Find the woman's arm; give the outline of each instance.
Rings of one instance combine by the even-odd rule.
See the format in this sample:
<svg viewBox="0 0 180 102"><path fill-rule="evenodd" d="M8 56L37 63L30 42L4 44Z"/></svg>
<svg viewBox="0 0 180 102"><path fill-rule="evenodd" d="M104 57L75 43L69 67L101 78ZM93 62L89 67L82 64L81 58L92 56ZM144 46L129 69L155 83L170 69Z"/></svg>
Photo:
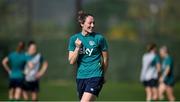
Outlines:
<svg viewBox="0 0 180 102"><path fill-rule="evenodd" d="M38 79L42 76L43 76L46 71L48 67L48 62L46 61L44 61L41 68L37 74L36 77Z"/></svg>
<svg viewBox="0 0 180 102"><path fill-rule="evenodd" d="M158 64L157 62L156 67L159 74L161 70L161 64L159 63Z"/></svg>
<svg viewBox="0 0 180 102"><path fill-rule="evenodd" d="M163 82L168 74L169 74L170 70L170 66L167 66L167 67L164 72L164 74L163 72L160 78L160 82Z"/></svg>
<svg viewBox="0 0 180 102"><path fill-rule="evenodd" d="M82 43L80 39L79 41L78 37L75 42L76 47L74 51L69 51L69 58L68 59L71 65L72 63L72 65L76 64L78 57L81 46L81 42Z"/></svg>
<svg viewBox="0 0 180 102"><path fill-rule="evenodd" d="M170 70L170 66L167 66L167 67L162 75L163 79L165 79L165 77L169 74Z"/></svg>
<svg viewBox="0 0 180 102"><path fill-rule="evenodd" d="M109 56L108 51L102 51L102 66L104 73L105 74L108 68L109 62Z"/></svg>
<svg viewBox="0 0 180 102"><path fill-rule="evenodd" d="M80 48L76 47L74 51L69 51L69 60L70 64L74 65L75 64L76 64L79 53Z"/></svg>
<svg viewBox="0 0 180 102"><path fill-rule="evenodd" d="M6 57L2 60L2 64L5 69L8 73L9 75L11 72L10 67L8 65L8 61L9 61L8 57Z"/></svg>

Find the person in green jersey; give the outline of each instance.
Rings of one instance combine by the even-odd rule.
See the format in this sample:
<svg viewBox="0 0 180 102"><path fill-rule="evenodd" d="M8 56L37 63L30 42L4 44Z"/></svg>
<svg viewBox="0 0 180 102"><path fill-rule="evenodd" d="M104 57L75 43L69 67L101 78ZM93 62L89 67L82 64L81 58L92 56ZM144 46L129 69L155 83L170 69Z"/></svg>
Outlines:
<svg viewBox="0 0 180 102"><path fill-rule="evenodd" d="M69 49L69 63L76 66L77 70L76 72L77 72L76 78L78 95L79 95L79 99L83 102L84 101L94 101L99 94L102 88L104 82L104 78L106 71L108 67L108 48L107 43L104 37L99 33L93 32L94 24L94 19L93 15L85 13L86 12L80 11L78 17L78 21L82 29L82 31L78 33L71 36L69 42L68 51Z"/></svg>
<svg viewBox="0 0 180 102"><path fill-rule="evenodd" d="M23 82L24 76L23 72L26 59L25 61L25 57L24 50L25 45L24 42L20 41L16 50L17 51L15 51L11 53L6 57L2 60L2 64L6 71L8 72L9 76L9 99L12 100L19 100L21 95Z"/></svg>
<svg viewBox="0 0 180 102"><path fill-rule="evenodd" d="M173 93L174 80L173 65L173 61L168 52L168 48L165 46L164 46L160 48L160 54L162 58L162 62L161 65L162 63L161 67L162 65L161 71L161 75L159 81L160 82L159 89L159 93L160 101L163 97L163 93L166 92L167 94L168 100L170 101L174 101L175 99L175 97Z"/></svg>

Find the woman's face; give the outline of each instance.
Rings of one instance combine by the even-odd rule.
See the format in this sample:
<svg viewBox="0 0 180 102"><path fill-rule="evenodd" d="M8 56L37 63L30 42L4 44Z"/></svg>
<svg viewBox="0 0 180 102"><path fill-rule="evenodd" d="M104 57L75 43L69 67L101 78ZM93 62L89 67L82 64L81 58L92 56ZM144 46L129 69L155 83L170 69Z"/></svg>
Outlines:
<svg viewBox="0 0 180 102"><path fill-rule="evenodd" d="M167 52L163 49L160 49L160 53L159 51L161 57L165 57L166 53Z"/></svg>
<svg viewBox="0 0 180 102"><path fill-rule="evenodd" d="M87 16L84 23L82 24L81 24L83 32L90 33L94 32L93 31L94 25L94 18L91 16Z"/></svg>
<svg viewBox="0 0 180 102"><path fill-rule="evenodd" d="M28 53L31 55L35 54L36 53L36 49L37 49L35 44L31 44L28 49Z"/></svg>

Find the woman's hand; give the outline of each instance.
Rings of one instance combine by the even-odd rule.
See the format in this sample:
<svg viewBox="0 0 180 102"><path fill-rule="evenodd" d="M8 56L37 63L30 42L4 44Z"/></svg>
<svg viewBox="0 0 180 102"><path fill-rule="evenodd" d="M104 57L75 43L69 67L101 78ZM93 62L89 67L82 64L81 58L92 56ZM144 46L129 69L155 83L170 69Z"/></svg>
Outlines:
<svg viewBox="0 0 180 102"><path fill-rule="evenodd" d="M75 44L77 48L81 48L82 44L82 42L78 37L75 42Z"/></svg>
<svg viewBox="0 0 180 102"><path fill-rule="evenodd" d="M31 70L32 69L34 68L34 64L32 62L28 62L28 66Z"/></svg>
<svg viewBox="0 0 180 102"><path fill-rule="evenodd" d="M41 73L40 75L39 71L35 76L36 79L40 79L42 75Z"/></svg>

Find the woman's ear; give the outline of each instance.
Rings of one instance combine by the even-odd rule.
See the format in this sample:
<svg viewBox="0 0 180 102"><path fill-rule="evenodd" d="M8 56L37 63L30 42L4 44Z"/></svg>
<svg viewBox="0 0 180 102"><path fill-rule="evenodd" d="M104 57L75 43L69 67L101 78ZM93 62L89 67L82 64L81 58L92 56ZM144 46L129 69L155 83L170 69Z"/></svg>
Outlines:
<svg viewBox="0 0 180 102"><path fill-rule="evenodd" d="M82 28L84 25L83 23L80 24Z"/></svg>

